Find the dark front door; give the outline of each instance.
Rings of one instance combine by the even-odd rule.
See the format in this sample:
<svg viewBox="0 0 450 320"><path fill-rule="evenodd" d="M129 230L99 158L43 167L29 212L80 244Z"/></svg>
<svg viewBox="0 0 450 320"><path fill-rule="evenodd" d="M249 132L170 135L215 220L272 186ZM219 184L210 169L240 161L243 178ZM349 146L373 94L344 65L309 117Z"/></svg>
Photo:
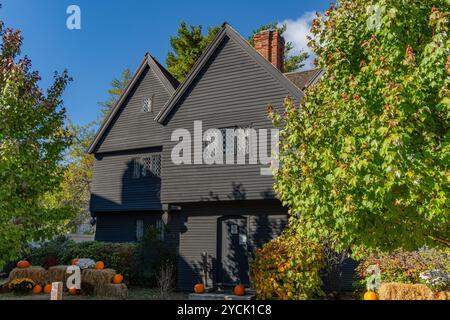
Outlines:
<svg viewBox="0 0 450 320"><path fill-rule="evenodd" d="M218 277L219 282L226 286L232 286L241 283L245 285L249 285L249 271L247 241L247 219L243 217L224 217L218 220L218 256L219 272Z"/></svg>

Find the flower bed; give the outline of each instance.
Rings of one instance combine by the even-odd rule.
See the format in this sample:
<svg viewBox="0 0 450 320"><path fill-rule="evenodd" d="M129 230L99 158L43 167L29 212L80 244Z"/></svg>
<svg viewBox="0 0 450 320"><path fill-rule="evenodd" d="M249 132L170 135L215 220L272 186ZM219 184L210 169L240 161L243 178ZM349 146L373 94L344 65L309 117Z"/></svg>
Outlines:
<svg viewBox="0 0 450 320"><path fill-rule="evenodd" d="M17 294L25 294L31 291L35 285L35 283L32 279L28 278L18 278L11 280L8 284L7 288Z"/></svg>
<svg viewBox="0 0 450 320"><path fill-rule="evenodd" d="M436 299L447 300L450 295L450 253L448 249L423 249L415 251L405 251L399 250L391 254L380 254L369 257L360 264L357 269L359 277L359 287L364 288L371 273L367 271L370 266L378 266L381 273L381 285L378 291L379 299L386 300L431 300Z"/></svg>

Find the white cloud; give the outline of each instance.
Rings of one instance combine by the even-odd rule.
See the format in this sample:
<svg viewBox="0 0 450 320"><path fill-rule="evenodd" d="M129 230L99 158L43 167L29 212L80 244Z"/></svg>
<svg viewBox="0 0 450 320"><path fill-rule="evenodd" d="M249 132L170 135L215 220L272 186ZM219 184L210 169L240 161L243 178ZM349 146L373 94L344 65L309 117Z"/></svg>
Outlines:
<svg viewBox="0 0 450 320"><path fill-rule="evenodd" d="M285 33L283 35L287 42L292 42L294 46L292 53L297 54L302 51L308 52L310 56L306 62L304 68L308 69L314 67L313 62L314 58L315 58L311 50L306 43L308 43L307 36L309 35L311 36L310 30L312 21L315 17L315 12L305 12L302 16L295 20L291 19L287 19L278 23L282 25L286 24L287 28Z"/></svg>

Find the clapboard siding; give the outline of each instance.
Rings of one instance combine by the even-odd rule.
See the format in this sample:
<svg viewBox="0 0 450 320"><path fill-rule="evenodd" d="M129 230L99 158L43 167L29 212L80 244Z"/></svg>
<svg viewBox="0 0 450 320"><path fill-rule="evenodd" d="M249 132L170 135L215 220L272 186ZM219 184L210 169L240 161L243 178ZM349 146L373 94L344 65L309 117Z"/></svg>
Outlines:
<svg viewBox="0 0 450 320"><path fill-rule="evenodd" d="M144 220L144 232L150 228L150 226L156 227L156 222L161 219L161 212L143 213L137 213L131 214L128 212L123 213L115 213L97 214L97 220L95 240L103 242L116 242L120 243L127 242L136 242L136 228L137 220Z"/></svg>
<svg viewBox="0 0 450 320"><path fill-rule="evenodd" d="M178 288L184 290L192 290L193 285L198 281L202 270L202 253L207 252L209 269L208 277L209 285L216 284L217 270L217 228L219 219L225 216L241 216L247 218L247 225L249 249L250 253L255 249L280 234L287 221L287 215L286 211L277 200L262 200L260 201L242 201L211 203L200 203L196 204L188 203L181 205L182 209L180 213L173 213L169 228L172 239L177 238L178 246L179 256L177 270Z"/></svg>
<svg viewBox="0 0 450 320"><path fill-rule="evenodd" d="M145 177L137 179L133 178L133 159L148 155L161 153L161 148L150 148L131 151L126 151L102 154L97 154L95 160L93 178L91 189L91 197L90 210L92 213L101 212L115 212L132 211L155 210L161 210L160 193L161 179L154 176Z"/></svg>
<svg viewBox="0 0 450 320"><path fill-rule="evenodd" d="M281 110L283 99L290 94L288 90L238 44L231 38L225 37L219 46L171 112L167 120L163 154L163 180L161 194L162 203L181 203L214 200L224 201L240 199L253 200L274 198L272 187L274 182L272 176L261 176L260 168L268 165L194 165L184 164L177 166L171 161L171 151L178 142L171 142L171 133L178 128L183 128L193 132L194 121L203 120L203 131L212 128L221 128L239 126L250 126L255 129L270 129L274 127L267 117L267 105L272 104L276 110ZM192 160L195 152L201 152L200 147L192 151Z"/></svg>
<svg viewBox="0 0 450 320"><path fill-rule="evenodd" d="M156 115L167 101L170 95L167 89L148 65L138 80L137 84L133 89L101 139L96 151L98 153L158 146L162 146L163 136L163 126L153 120ZM153 112L143 112L142 108L144 100L153 96Z"/></svg>

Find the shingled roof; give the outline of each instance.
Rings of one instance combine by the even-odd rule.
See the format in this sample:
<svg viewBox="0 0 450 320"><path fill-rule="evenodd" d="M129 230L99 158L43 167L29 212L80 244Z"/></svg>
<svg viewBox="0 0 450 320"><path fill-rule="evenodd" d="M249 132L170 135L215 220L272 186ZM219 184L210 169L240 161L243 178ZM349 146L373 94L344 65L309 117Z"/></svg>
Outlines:
<svg viewBox="0 0 450 320"><path fill-rule="evenodd" d="M303 90L316 82L320 76L322 72L322 70L318 69L312 69L314 70L299 71L287 73L284 74L288 79L300 89Z"/></svg>

